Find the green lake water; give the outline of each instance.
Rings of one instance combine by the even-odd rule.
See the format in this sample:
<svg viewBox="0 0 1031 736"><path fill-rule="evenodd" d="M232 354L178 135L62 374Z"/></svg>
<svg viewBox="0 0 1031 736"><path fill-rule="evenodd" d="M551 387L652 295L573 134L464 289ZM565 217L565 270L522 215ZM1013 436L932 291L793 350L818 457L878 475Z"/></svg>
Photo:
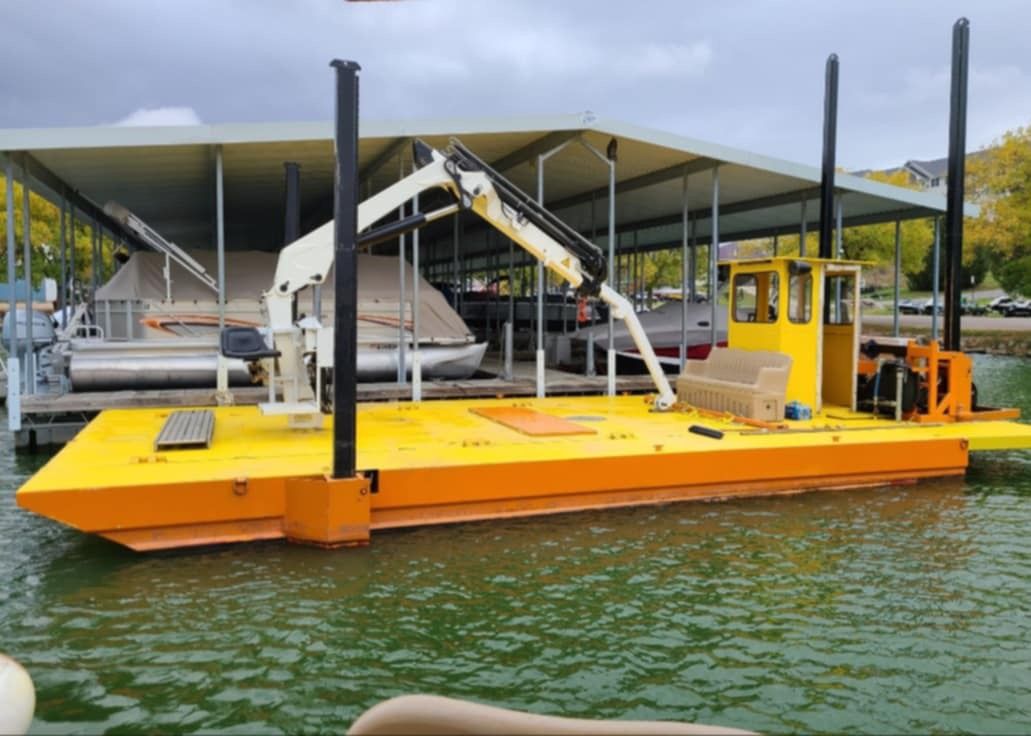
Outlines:
<svg viewBox="0 0 1031 736"><path fill-rule="evenodd" d="M182 554L139 555L23 512L15 507L14 491L46 458L14 455L7 440L0 451L0 647L27 666L39 691L34 733L163 731L256 732L343 731L363 709L394 694L427 692L567 716L697 721L774 732L1031 732L1031 452L977 456L966 479L928 482L906 487L609 511L378 534L367 549L324 552L273 542ZM976 367L982 401L1018 405L1031 415L1031 361L979 356Z"/></svg>

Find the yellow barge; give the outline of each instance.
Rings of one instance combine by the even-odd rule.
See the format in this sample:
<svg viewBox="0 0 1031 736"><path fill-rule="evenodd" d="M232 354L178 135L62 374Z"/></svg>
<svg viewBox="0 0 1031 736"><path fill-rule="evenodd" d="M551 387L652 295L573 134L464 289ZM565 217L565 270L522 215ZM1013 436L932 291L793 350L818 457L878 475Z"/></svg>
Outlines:
<svg viewBox="0 0 1031 736"><path fill-rule="evenodd" d="M336 255L325 226L283 248L272 288L264 294L272 343L256 330L227 327L222 336L223 355L247 360L270 387L268 404L187 411L145 409L104 411L16 493L21 507L140 551L278 538L326 546L364 544L380 529L647 504L868 486L964 474L971 451L1031 448L1031 426L1015 423L1017 411L978 407L969 357L916 341L861 342L858 316L860 263L818 258L777 258L730 262L728 349L715 348L704 364L690 362L672 390L628 301L605 283L606 262L597 247L529 199L457 142L445 156L416 141L417 171L355 208L356 125L342 110L356 114L355 65L335 61L349 106L338 104ZM601 299L626 323L656 384L656 396L475 400L355 405L354 400L355 249L358 232L370 242L456 211L469 208L583 294ZM297 290L323 281L336 258L336 330L293 316ZM383 216L427 189L445 189L458 203L369 231ZM330 375L336 426L322 415Z"/></svg>
<svg viewBox="0 0 1031 736"><path fill-rule="evenodd" d="M364 404L358 407L358 467L366 470L364 479L341 497L342 509L304 488L304 480L329 474L332 428L299 431L287 426L286 417L262 416L256 407L215 407L214 431L209 448L155 451L154 441L170 410L116 410L103 412L17 492L18 503L24 508L140 551L291 536L291 525L309 524L320 517L340 528L327 530L326 542L362 542L370 530L599 508L864 486L964 474L970 451L1031 448L1031 426L1004 421L925 423L901 422L830 408L811 421L786 421L780 429L764 429L687 410L656 413L644 396ZM698 425L723 433L719 439L688 431ZM324 504L318 509L297 508L305 503Z"/></svg>

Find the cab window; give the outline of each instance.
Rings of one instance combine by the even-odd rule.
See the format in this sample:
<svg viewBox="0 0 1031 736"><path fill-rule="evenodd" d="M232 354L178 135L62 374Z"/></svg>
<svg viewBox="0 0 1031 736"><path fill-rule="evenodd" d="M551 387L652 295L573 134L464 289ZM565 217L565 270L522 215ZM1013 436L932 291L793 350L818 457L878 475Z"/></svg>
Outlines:
<svg viewBox="0 0 1031 736"><path fill-rule="evenodd" d="M735 275L733 283L733 317L736 322L772 323L777 321L778 274L772 271L767 272L740 274Z"/></svg>
<svg viewBox="0 0 1031 736"><path fill-rule="evenodd" d="M804 324L810 322L812 314L812 301L813 281L811 273L793 274L789 276L789 302L788 315L790 322Z"/></svg>
<svg viewBox="0 0 1031 736"><path fill-rule="evenodd" d="M829 275L826 280L827 288L827 294L825 312L825 323L832 325L852 324L855 318L856 308L854 297L855 276L851 274Z"/></svg>

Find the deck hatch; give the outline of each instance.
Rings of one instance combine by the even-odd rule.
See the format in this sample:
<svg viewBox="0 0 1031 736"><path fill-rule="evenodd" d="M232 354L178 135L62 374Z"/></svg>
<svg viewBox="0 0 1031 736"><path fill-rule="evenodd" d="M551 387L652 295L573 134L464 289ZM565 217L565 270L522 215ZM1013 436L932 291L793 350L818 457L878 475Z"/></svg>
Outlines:
<svg viewBox="0 0 1031 736"><path fill-rule="evenodd" d="M184 410L172 412L165 421L155 440L155 450L164 450L206 448L210 445L214 427L214 413L210 410Z"/></svg>
<svg viewBox="0 0 1031 736"><path fill-rule="evenodd" d="M596 430L565 419L524 407L481 407L469 409L471 413L478 415L526 435L533 436L556 436L596 434Z"/></svg>

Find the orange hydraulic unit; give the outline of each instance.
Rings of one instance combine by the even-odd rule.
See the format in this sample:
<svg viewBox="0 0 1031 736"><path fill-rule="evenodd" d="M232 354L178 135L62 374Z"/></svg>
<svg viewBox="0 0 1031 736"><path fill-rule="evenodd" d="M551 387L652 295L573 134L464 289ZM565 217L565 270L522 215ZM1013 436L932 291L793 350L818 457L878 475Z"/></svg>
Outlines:
<svg viewBox="0 0 1031 736"><path fill-rule="evenodd" d="M900 418L922 423L955 422L1017 419L1021 415L1019 409L982 407L978 403L977 390L973 380L973 370L971 358L962 352L942 350L936 340L894 339L877 339L864 344L858 365L860 406L875 411L879 409L895 410L897 391Z"/></svg>

